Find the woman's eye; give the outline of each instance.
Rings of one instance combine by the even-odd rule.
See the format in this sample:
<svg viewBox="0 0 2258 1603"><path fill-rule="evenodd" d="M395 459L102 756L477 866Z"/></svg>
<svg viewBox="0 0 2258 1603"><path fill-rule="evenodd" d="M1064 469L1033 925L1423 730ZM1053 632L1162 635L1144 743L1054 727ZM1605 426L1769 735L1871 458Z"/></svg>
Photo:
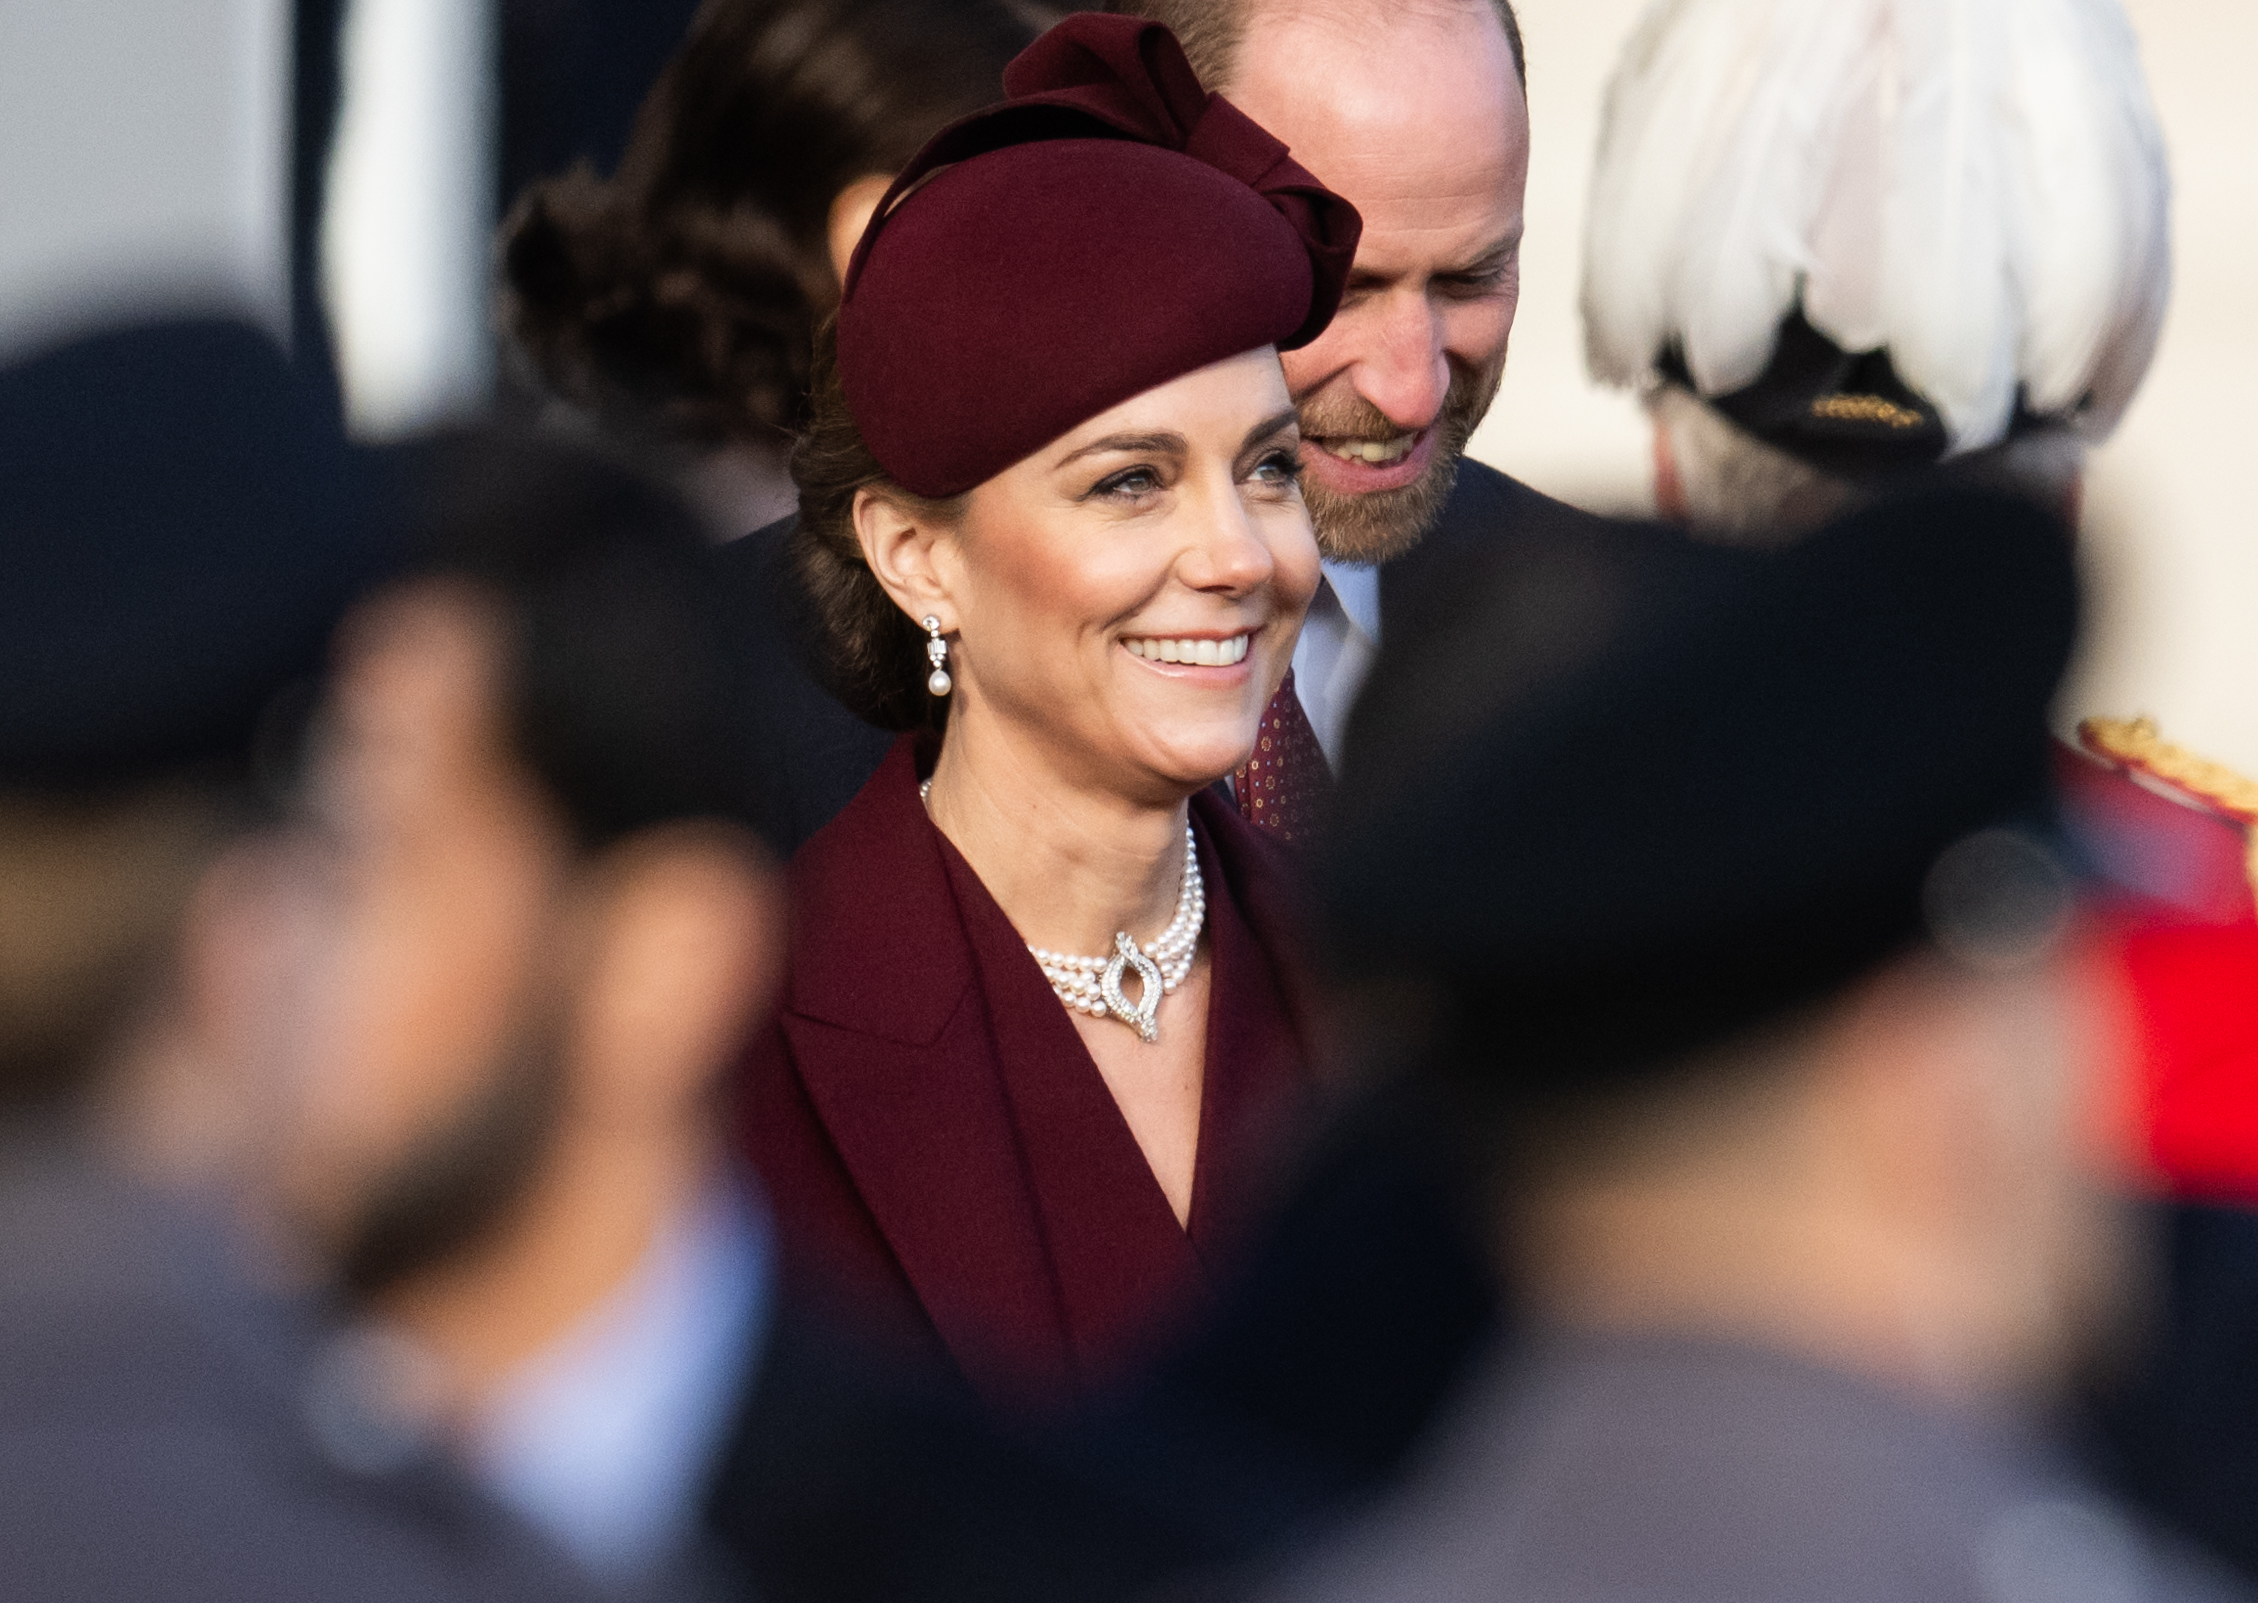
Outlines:
<svg viewBox="0 0 2258 1603"><path fill-rule="evenodd" d="M1302 471L1302 463L1298 451L1280 450L1266 456L1257 464L1254 475L1260 482L1281 486L1298 481Z"/></svg>
<svg viewBox="0 0 2258 1603"><path fill-rule="evenodd" d="M1094 489L1094 495L1138 500L1163 488L1158 474L1149 468L1140 467L1124 470L1101 481Z"/></svg>

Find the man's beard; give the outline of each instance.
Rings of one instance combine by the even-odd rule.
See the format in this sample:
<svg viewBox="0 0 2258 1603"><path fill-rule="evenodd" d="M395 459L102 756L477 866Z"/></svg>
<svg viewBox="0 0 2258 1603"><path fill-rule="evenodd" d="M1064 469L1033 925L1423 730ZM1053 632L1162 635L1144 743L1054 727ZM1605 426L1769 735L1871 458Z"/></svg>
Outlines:
<svg viewBox="0 0 2258 1603"><path fill-rule="evenodd" d="M427 1133L380 1176L350 1220L338 1248L337 1275L348 1294L365 1301L483 1245L531 1190L563 1114L565 1079L559 1042L521 1039L477 1093L443 1125Z"/></svg>
<svg viewBox="0 0 2258 1603"><path fill-rule="evenodd" d="M1481 372L1453 364L1449 386L1436 423L1436 451L1426 471L1414 482L1392 491L1342 495L1305 476L1303 490L1322 555L1329 560L1369 566L1392 561L1408 552L1436 522L1451 492L1468 442L1496 395L1502 377L1503 358ZM1300 410L1300 427L1305 440L1324 438L1391 438L1403 430L1353 391L1338 399L1318 398Z"/></svg>

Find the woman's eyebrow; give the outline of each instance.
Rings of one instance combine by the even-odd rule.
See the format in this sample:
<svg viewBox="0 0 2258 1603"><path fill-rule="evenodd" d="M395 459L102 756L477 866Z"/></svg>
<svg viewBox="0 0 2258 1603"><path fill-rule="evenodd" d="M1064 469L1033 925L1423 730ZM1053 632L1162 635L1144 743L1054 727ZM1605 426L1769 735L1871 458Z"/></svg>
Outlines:
<svg viewBox="0 0 2258 1603"><path fill-rule="evenodd" d="M1258 424L1247 433L1240 449L1242 453L1268 441L1296 422L1298 415L1294 409L1290 408Z"/></svg>
<svg viewBox="0 0 2258 1603"><path fill-rule="evenodd" d="M1183 456L1189 448L1183 435L1171 432L1157 432L1142 434L1117 434L1107 436L1081 447L1059 459L1054 468L1062 468L1085 456L1104 453L1145 453Z"/></svg>

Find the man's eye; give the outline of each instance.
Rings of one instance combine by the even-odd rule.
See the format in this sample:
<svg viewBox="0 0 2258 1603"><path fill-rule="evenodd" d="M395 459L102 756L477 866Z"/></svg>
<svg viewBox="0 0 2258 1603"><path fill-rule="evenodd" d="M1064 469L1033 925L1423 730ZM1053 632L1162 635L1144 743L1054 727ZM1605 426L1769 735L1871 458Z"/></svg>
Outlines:
<svg viewBox="0 0 2258 1603"><path fill-rule="evenodd" d="M1438 291L1447 297L1459 299L1477 299L1500 293L1509 282L1509 269L1501 268L1473 274L1458 274L1439 277L1431 281Z"/></svg>
<svg viewBox="0 0 2258 1603"><path fill-rule="evenodd" d="M1128 499L1137 499L1158 492L1162 487L1158 474L1149 468L1139 467L1121 471L1102 480L1093 490L1093 495Z"/></svg>

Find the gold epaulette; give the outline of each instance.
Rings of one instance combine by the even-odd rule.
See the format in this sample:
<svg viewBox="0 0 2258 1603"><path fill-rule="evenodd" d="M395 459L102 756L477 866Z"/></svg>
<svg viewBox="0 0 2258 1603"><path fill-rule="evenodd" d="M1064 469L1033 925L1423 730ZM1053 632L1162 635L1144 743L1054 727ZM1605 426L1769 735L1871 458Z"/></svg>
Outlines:
<svg viewBox="0 0 2258 1603"><path fill-rule="evenodd" d="M2211 761L2163 739L2153 718L2130 719L2090 718L2080 722L2077 733L2085 748L2108 762L2157 781L2190 800L2244 826L2246 834L2245 868L2254 893L2258 898L2258 783L2219 763Z"/></svg>

